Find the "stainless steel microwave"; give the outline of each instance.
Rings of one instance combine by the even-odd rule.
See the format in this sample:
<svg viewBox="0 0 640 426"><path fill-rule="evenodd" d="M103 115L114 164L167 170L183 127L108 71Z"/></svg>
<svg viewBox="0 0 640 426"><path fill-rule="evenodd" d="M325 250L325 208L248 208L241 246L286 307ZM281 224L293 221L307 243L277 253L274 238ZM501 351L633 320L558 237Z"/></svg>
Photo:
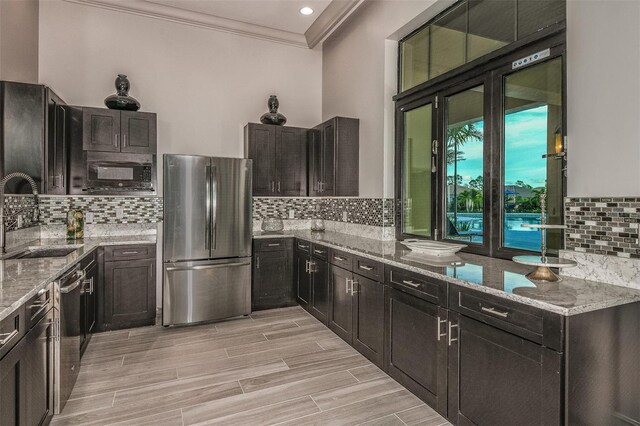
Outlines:
<svg viewBox="0 0 640 426"><path fill-rule="evenodd" d="M110 195L119 194L123 195L150 194L155 193L156 177L156 169L155 156L149 155L122 154L85 152L81 167L76 168L75 173L72 172L72 178L71 193L95 195Z"/></svg>

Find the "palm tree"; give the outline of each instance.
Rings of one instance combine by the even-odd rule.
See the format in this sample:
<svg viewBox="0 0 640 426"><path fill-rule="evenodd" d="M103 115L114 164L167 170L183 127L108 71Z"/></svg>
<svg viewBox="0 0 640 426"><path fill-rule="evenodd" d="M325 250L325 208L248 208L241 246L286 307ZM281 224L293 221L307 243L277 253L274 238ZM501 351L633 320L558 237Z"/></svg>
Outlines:
<svg viewBox="0 0 640 426"><path fill-rule="evenodd" d="M454 176L457 176L457 163L464 160L464 153L458 149L465 143L470 140L482 141L483 137L482 132L472 123L460 126L454 127L448 127L447 132L447 164L453 164L454 168ZM454 224L457 220L457 201L454 204ZM454 185L454 200L457 200L457 189L457 185Z"/></svg>

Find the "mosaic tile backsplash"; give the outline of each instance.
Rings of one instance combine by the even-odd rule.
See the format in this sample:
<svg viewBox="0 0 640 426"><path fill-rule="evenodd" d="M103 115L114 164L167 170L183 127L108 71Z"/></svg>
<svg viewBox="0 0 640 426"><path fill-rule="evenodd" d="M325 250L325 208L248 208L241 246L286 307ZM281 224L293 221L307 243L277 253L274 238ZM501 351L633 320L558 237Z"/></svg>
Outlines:
<svg viewBox="0 0 640 426"><path fill-rule="evenodd" d="M267 217L278 217L282 219L289 219L289 211L293 210L295 219L307 219L320 218L333 221L383 227L394 227L394 203L393 199L373 198L287 198L253 197L253 220L261 220ZM346 211L346 221L344 215Z"/></svg>
<svg viewBox="0 0 640 426"><path fill-rule="evenodd" d="M565 233L565 249L579 252L640 259L639 229L640 221L640 198L632 197L622 198L565 198L565 222L568 228Z"/></svg>
<svg viewBox="0 0 640 426"><path fill-rule="evenodd" d="M7 195L5 198L5 204L6 230L9 231L26 228L36 225L33 219L35 202L33 195Z"/></svg>
<svg viewBox="0 0 640 426"><path fill-rule="evenodd" d="M162 220L163 212L163 203L161 197L133 197L101 196L41 196L40 201L40 223L44 225L65 224L67 212L72 208L78 208L84 211L93 213L93 224L131 224L154 223ZM117 217L118 209L122 209L122 218Z"/></svg>

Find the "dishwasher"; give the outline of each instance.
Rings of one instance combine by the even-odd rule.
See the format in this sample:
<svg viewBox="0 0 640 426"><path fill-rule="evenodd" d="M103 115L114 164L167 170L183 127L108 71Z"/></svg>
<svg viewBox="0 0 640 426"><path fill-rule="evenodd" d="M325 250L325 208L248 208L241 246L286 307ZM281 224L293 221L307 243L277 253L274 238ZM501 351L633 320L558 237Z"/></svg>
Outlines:
<svg viewBox="0 0 640 426"><path fill-rule="evenodd" d="M57 310L58 325L59 329L54 351L55 357L55 374L54 378L55 394L54 406L56 415L60 413L64 407L76 382L80 368L80 341L81 337L80 316L80 301L82 284L84 277L84 273L77 264L54 282L55 294L55 306Z"/></svg>

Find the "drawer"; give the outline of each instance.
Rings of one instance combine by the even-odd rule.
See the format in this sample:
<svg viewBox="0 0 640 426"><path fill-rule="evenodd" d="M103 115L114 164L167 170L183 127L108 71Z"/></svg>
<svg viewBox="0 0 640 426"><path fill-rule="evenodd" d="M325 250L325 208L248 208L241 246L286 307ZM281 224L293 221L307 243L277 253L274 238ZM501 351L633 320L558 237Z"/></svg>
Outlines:
<svg viewBox="0 0 640 426"><path fill-rule="evenodd" d="M254 250L257 252L274 251L289 250L292 248L293 242L291 238L274 238L270 239L258 239L254 240Z"/></svg>
<svg viewBox="0 0 640 426"><path fill-rule="evenodd" d="M549 312L544 310L478 291L451 284L450 295L450 308L462 314L489 324L531 341L544 345L555 350L562 351L563 347L564 319L561 315Z"/></svg>
<svg viewBox="0 0 640 426"><path fill-rule="evenodd" d="M25 317L27 324L27 328L31 329L53 306L54 297L53 292L53 284L49 284L44 288L42 289L25 304Z"/></svg>
<svg viewBox="0 0 640 426"><path fill-rule="evenodd" d="M328 256L329 248L325 246L315 243L314 242L311 246L311 253L313 257L323 260L327 260Z"/></svg>
<svg viewBox="0 0 640 426"><path fill-rule="evenodd" d="M297 250L302 252L309 253L311 252L311 243L301 240L296 240L296 248Z"/></svg>
<svg viewBox="0 0 640 426"><path fill-rule="evenodd" d="M353 256L353 272L362 276L372 279L376 281L383 281L383 266L381 263L368 259L356 256Z"/></svg>
<svg viewBox="0 0 640 426"><path fill-rule="evenodd" d="M156 245L127 245L125 246L106 246L104 249L104 261L131 260L155 258L156 250Z"/></svg>
<svg viewBox="0 0 640 426"><path fill-rule="evenodd" d="M353 264L353 255L336 249L329 249L329 263L338 266L342 267L344 269L351 271Z"/></svg>
<svg viewBox="0 0 640 426"><path fill-rule="evenodd" d="M25 305L22 305L9 316L1 321L0 322L0 359L10 351L21 339L25 334L27 330L26 326L25 311Z"/></svg>
<svg viewBox="0 0 640 426"><path fill-rule="evenodd" d="M442 306L446 306L447 298L447 283L441 280L411 272L401 268L391 267L386 267L386 284L398 290L411 294L424 300Z"/></svg>

